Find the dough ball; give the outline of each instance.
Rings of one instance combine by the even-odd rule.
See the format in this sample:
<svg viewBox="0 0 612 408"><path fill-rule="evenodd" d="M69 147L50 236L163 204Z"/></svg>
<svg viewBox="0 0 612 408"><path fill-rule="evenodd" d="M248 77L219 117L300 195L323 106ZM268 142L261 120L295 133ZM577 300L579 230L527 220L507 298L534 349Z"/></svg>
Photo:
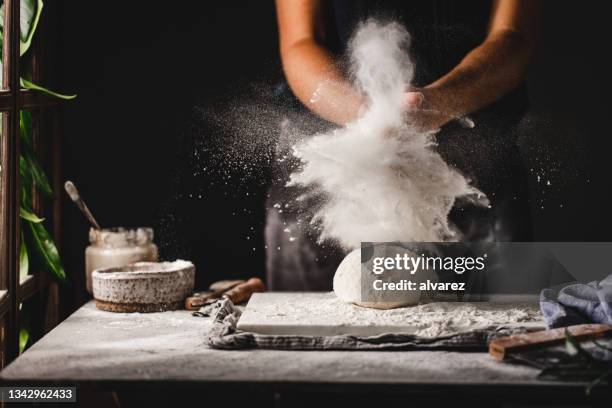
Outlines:
<svg viewBox="0 0 612 408"><path fill-rule="evenodd" d="M341 300L364 307L380 309L389 309L418 304L420 299L420 291L401 291L403 297L401 301L396 301L392 302L386 301L377 301L361 302L361 249L355 249L347 255L338 267L333 280L333 289L335 293ZM397 277L393 276L393 282L406 277L405 272L401 271L393 272L384 272L387 274L397 274ZM381 296L381 292L370 288L368 299L374 299ZM380 254L375 253L375 256L385 256Z"/></svg>

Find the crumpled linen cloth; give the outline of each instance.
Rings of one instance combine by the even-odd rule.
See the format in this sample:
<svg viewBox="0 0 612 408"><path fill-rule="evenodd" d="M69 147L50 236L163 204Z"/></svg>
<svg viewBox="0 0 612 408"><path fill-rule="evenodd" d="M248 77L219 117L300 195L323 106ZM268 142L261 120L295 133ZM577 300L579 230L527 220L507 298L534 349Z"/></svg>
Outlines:
<svg viewBox="0 0 612 408"><path fill-rule="evenodd" d="M581 283L572 283L542 290L540 297L540 308L548 326L552 328L587 323L612 324L612 274L599 282L593 281L585 284Z"/></svg>
<svg viewBox="0 0 612 408"><path fill-rule="evenodd" d="M452 350L479 351L486 350L490 341L495 338L526 332L527 328L497 326L433 338L420 337L413 335L392 333L373 336L357 336L345 335L323 336L283 335L270 335L239 331L236 327L241 311L228 299L222 299L194 313L198 316L212 316L213 320L212 327L205 340L210 347L218 349L250 349L254 348L286 350Z"/></svg>

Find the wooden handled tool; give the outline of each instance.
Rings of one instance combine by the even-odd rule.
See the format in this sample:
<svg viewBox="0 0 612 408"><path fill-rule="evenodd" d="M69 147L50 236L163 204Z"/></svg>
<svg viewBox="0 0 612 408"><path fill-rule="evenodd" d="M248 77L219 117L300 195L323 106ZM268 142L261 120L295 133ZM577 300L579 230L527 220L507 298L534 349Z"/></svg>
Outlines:
<svg viewBox="0 0 612 408"><path fill-rule="evenodd" d="M236 286L245 282L245 280L239 279L235 280L223 280L212 283L209 288L209 291L220 291L224 292L229 290Z"/></svg>
<svg viewBox="0 0 612 408"><path fill-rule="evenodd" d="M95 229L100 230L101 228L91 212L81 197L76 187L71 180L66 181L64 186L67 193L71 199L83 213L91 224Z"/></svg>
<svg viewBox="0 0 612 408"><path fill-rule="evenodd" d="M529 333L519 334L496 339L490 342L489 347L489 353L495 358L501 361L511 357L511 353L526 351L540 347L544 347L565 341L565 328L557 328L559 329L545 330ZM580 325L570 326L567 329L571 335L579 341L598 338L608 335L612 335L612 326L603 324L584 324Z"/></svg>
<svg viewBox="0 0 612 408"><path fill-rule="evenodd" d="M203 292L198 292L189 297L185 301L185 309L190 310L197 310L212 300L221 298L225 292L245 282L244 280L223 280L212 284L209 288L209 291Z"/></svg>
<svg viewBox="0 0 612 408"><path fill-rule="evenodd" d="M228 298L235 304L243 303L249 299L253 293L264 292L266 288L260 278L251 278L245 282L234 287L228 291L223 294L223 297Z"/></svg>
<svg viewBox="0 0 612 408"><path fill-rule="evenodd" d="M248 300L253 293L265 291L265 287L262 281L258 278L252 278L247 281L241 280L225 280L213 283L207 292L196 293L185 300L185 308L188 310L197 310L204 306L213 300L223 297L229 298L233 303L238 304Z"/></svg>

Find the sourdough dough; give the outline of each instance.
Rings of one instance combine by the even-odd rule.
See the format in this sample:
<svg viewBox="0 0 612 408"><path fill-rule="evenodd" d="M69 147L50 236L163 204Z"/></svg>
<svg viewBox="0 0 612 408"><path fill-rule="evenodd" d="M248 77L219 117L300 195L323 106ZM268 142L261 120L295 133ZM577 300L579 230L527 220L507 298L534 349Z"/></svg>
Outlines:
<svg viewBox="0 0 612 408"><path fill-rule="evenodd" d="M388 309L419 304L420 298L420 291L402 291L404 298L400 301L388 302L390 301L376 301L362 302L361 281L361 249L355 249L347 255L338 267L333 280L333 289L337 297L344 301L355 304L359 306L380 309ZM390 271L385 274L399 274L391 279L398 281L406 276L404 275L398 275L406 272L394 272ZM380 293L370 288L368 299L376 298ZM381 256L379 253L374 255Z"/></svg>

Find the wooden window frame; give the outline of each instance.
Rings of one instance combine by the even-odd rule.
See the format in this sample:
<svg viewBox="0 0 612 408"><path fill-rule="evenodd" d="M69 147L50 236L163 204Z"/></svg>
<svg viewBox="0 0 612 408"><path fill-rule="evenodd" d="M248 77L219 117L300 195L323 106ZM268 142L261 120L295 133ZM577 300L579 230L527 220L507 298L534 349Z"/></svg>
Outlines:
<svg viewBox="0 0 612 408"><path fill-rule="evenodd" d="M57 324L59 312L58 295L58 288L46 271L36 271L20 280L19 263L20 239L20 186L19 173L20 139L19 112L23 109L37 110L36 121L33 125L33 140L35 150L40 151L51 146L51 162L59 164L58 100L47 95L20 88L20 3L16 0L5 0L2 86L0 92L0 113L2 113L2 132L0 150L0 327L0 369L19 355L19 311L20 303L37 296L38 313L31 317L41 328L37 333L42 334ZM38 194L34 195L34 208L38 213L51 212L50 218L53 222L53 237L59 242L59 222L60 210L58 193L61 182L59 171L53 168L52 181L54 195L50 212ZM32 80L38 83L41 75L39 55L41 41L37 39L33 42L32 57ZM55 126L44 128L46 143L41 143L40 134L43 128L41 124L43 110L56 112Z"/></svg>

